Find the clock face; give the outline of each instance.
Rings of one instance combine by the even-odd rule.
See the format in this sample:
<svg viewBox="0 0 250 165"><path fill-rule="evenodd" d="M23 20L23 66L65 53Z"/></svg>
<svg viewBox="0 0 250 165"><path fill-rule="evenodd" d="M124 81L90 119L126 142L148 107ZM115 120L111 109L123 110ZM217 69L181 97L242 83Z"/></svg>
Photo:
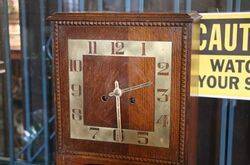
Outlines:
<svg viewBox="0 0 250 165"><path fill-rule="evenodd" d="M68 39L68 68L69 82L70 138L75 139L140 145L169 148L170 120L170 112L171 70L172 42L160 41L137 41L115 40L95 40L73 39Z"/></svg>

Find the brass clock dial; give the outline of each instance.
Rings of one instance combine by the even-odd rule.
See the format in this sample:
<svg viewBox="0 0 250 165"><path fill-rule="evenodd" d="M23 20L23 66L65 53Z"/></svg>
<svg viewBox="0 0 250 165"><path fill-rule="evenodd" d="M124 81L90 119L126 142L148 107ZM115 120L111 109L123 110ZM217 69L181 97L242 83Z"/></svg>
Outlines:
<svg viewBox="0 0 250 165"><path fill-rule="evenodd" d="M171 70L172 42L162 41L137 41L115 40L96 40L74 39L68 39L68 59L69 89L70 131L70 138L77 139L139 145L169 148L170 130L170 112Z"/></svg>

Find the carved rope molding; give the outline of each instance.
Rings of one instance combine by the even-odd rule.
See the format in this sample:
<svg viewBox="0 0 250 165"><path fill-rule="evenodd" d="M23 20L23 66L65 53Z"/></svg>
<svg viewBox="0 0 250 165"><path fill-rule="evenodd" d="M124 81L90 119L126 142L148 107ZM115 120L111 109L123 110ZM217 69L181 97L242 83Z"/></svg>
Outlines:
<svg viewBox="0 0 250 165"><path fill-rule="evenodd" d="M59 28L57 22L54 26L54 54L55 52L54 61L53 73L54 75L54 88L56 91L60 91L60 85L59 68L59 47L58 36L58 32ZM56 92L55 96L54 97L56 104L56 110L57 108L56 114L57 112L56 116L57 120L55 121L57 122L56 125L57 125L56 129L57 135L57 139L56 139L58 144L57 146L57 150L61 150L62 149L61 146L62 146L61 141L62 141L61 136L62 138L61 132L62 134L61 127L61 103L60 94Z"/></svg>
<svg viewBox="0 0 250 165"><path fill-rule="evenodd" d="M186 71L187 65L187 55L189 52L187 43L189 38L187 36L189 32L186 30L191 23L167 22L137 22L133 21L129 22L128 21L120 22L98 21L54 21L54 50L55 54L54 63L54 69L55 81L54 83L56 91L61 91L60 90L59 63L59 45L58 40L59 42L58 36L59 37L58 31L59 29L59 25L74 26L80 26L84 25L91 26L104 26L102 25L109 26L144 26L177 27L183 27L183 41L182 43L183 47L183 51L181 57L181 98L180 105L181 103L180 112L179 145L179 160L176 162L164 160L160 160L154 159L120 155L108 154L95 153L75 151L67 150L67 146L63 149L62 140L61 114L61 104L60 93L56 92L55 99L57 111L57 124L56 128L57 134L57 153L65 153L81 155L88 156L96 156L104 158L111 158L115 159L135 161L142 162L146 162L176 165L177 164L184 164L184 154L185 150L184 146L185 142L185 124L186 118L185 120L186 97L186 93L187 69Z"/></svg>
<svg viewBox="0 0 250 165"><path fill-rule="evenodd" d="M185 117L186 97L186 90L187 72L187 58L186 58L188 53L189 53L187 49L187 38L188 38L187 26L183 27L183 51L181 59L182 68L181 66L181 104L180 121L180 129L179 133L180 133L179 153L179 160L180 164L184 164L184 154L185 150L184 146L185 142L185 121L186 121Z"/></svg>
<svg viewBox="0 0 250 165"><path fill-rule="evenodd" d="M185 25L189 23L175 22L158 22L160 21L154 22L142 22L130 21L132 22L124 21L117 22L109 21L57 21L55 22L59 25L79 25L96 26L104 26L102 25L111 26L161 26L171 26L180 27L187 26Z"/></svg>

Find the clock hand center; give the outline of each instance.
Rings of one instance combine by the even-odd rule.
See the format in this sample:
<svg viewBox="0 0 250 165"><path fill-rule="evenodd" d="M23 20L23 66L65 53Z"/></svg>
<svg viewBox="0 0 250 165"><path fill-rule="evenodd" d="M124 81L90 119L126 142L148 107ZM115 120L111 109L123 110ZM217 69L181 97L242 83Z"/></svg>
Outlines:
<svg viewBox="0 0 250 165"><path fill-rule="evenodd" d="M117 85L118 81L115 82L116 86L115 84L115 89L107 95L111 96L109 97L115 96L119 96L119 97L124 93L139 89L147 87L151 85L151 84L150 80L149 82L147 82L133 86L122 89L119 88L119 84L118 83Z"/></svg>
<svg viewBox="0 0 250 165"><path fill-rule="evenodd" d="M122 91L119 87L119 85L118 81L115 81L115 89L111 92L109 94L110 97L114 96L117 97L115 96L121 97L122 93Z"/></svg>

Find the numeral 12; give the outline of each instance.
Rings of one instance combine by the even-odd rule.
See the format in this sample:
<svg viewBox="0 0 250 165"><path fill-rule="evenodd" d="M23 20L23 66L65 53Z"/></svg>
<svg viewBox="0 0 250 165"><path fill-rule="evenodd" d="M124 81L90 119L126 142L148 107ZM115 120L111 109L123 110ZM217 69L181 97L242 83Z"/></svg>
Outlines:
<svg viewBox="0 0 250 165"><path fill-rule="evenodd" d="M124 43L122 42L111 42L112 48L112 54L116 54L123 55L124 53L124 49L123 51L124 47Z"/></svg>

